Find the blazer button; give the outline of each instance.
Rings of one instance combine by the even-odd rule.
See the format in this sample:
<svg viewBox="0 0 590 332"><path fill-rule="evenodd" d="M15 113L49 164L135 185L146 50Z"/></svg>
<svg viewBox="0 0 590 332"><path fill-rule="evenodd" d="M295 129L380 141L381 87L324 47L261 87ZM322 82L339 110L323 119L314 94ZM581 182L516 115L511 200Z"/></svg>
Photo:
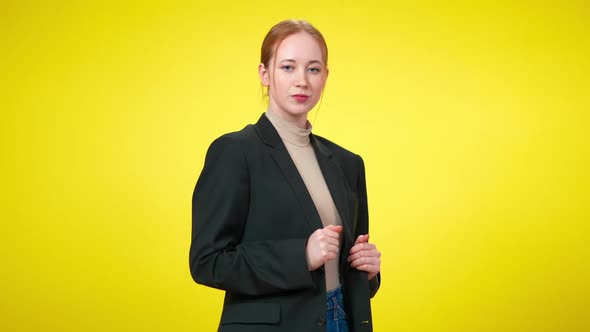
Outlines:
<svg viewBox="0 0 590 332"><path fill-rule="evenodd" d="M320 326L324 326L326 321L324 317L320 317L317 322L317 325Z"/></svg>

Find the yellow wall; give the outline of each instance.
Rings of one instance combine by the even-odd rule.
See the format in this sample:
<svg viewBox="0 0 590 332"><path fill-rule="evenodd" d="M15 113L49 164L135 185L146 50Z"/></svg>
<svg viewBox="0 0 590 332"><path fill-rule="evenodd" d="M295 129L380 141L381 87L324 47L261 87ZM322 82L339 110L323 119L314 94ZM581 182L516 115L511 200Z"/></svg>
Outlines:
<svg viewBox="0 0 590 332"><path fill-rule="evenodd" d="M367 165L372 234L371 238L383 252L383 285L373 302L376 331L422 331L590 331L589 220L590 7L586 1L471 4L458 2L411 2L387 5L370 1L301 1L248 2L237 4L215 1L164 2L158 5L120 1L112 2L3 1L0 5L0 91L1 201L0 331L215 331L223 293L194 284L189 275L190 199L209 143L216 137L255 121L264 109L257 72L260 42L271 25L284 18L306 18L323 31L330 47L330 78L313 130L362 155Z"/></svg>

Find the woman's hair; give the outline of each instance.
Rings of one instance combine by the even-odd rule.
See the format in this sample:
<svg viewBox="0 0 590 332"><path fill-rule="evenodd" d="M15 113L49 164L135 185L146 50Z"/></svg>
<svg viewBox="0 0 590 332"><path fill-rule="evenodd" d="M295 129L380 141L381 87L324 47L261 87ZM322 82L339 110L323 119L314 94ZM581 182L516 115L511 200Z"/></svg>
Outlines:
<svg viewBox="0 0 590 332"><path fill-rule="evenodd" d="M263 41L261 49L261 61L259 61L269 69L271 59L275 56L279 45L288 36L302 32L305 32L312 36L319 44L321 49L324 66L327 66L328 50L327 45L323 36L317 29L308 22L304 20L284 20L273 26L267 34Z"/></svg>

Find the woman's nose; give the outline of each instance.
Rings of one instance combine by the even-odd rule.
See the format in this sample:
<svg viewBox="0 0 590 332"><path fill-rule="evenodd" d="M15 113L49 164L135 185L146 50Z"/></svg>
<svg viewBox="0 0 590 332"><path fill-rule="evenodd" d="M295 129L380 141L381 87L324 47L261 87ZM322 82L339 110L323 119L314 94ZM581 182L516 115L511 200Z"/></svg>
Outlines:
<svg viewBox="0 0 590 332"><path fill-rule="evenodd" d="M304 71L298 71L298 72L295 78L295 86L298 87L307 87L307 81L306 72Z"/></svg>

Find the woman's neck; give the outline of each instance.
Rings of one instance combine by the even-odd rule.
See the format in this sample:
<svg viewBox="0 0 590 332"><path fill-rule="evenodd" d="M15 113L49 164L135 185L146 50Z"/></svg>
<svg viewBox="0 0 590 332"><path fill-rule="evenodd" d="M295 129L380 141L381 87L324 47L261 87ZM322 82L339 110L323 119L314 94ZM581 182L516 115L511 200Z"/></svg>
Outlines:
<svg viewBox="0 0 590 332"><path fill-rule="evenodd" d="M275 112L268 110L266 113L267 118L272 124L283 141L291 144L297 146L302 147L309 146L310 142L310 135L312 130L311 125L308 121L305 129L298 126L295 123L285 119L276 114Z"/></svg>
<svg viewBox="0 0 590 332"><path fill-rule="evenodd" d="M275 115L286 121L290 122L294 124L298 127L304 129L308 129L308 126L307 113L303 114L297 115L290 114L276 109L277 108L270 106L269 105L267 112L271 112Z"/></svg>

